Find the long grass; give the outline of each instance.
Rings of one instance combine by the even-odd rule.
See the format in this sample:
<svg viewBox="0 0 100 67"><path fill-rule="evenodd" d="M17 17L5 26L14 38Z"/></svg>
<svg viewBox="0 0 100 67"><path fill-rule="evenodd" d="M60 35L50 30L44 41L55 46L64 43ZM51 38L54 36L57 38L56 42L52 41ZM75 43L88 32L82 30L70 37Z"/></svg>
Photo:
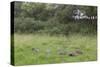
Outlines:
<svg viewBox="0 0 100 67"><path fill-rule="evenodd" d="M97 60L97 44L96 40L97 42L96 38L97 40L96 36L87 36L77 35L61 36L63 35L59 36L51 36L47 35L33 34L15 34L14 37L14 46L15 50L14 48L15 52L14 55L15 61L15 65L21 65L36 64L42 64L57 63L61 63L76 62L89 61L93 61ZM59 55L57 50L60 49L62 49L68 53L75 50L77 48L79 48L83 53L79 55L75 56L70 56L66 54L64 55ZM37 48L40 50L37 52L32 51L32 48ZM50 50L50 51L48 54L47 51Z"/></svg>

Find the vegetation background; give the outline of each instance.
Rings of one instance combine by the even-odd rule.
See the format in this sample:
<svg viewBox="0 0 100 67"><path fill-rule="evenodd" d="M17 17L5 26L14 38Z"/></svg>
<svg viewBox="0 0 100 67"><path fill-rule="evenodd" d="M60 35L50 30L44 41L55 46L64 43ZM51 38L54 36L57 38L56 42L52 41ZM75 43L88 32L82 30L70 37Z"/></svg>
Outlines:
<svg viewBox="0 0 100 67"><path fill-rule="evenodd" d="M76 20L71 17L74 15L73 11L78 9L82 11L84 11L87 16L97 16L97 7L93 6L85 6L75 5L53 4L40 3L24 2L15 2L14 11L14 18L15 16L14 20L15 24L14 22L14 32L21 33L45 33L54 34L52 35L57 34L62 34L66 35L75 33L86 34L86 35L89 34L89 35L92 34L96 34L97 28L97 19L94 20L90 19L92 20L84 19Z"/></svg>

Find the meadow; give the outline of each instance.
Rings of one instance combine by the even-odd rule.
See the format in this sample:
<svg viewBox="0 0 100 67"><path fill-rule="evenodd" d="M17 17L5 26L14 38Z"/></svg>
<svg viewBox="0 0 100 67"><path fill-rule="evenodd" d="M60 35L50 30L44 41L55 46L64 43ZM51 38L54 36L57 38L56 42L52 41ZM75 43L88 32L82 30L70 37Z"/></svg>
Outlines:
<svg viewBox="0 0 100 67"><path fill-rule="evenodd" d="M61 63L77 62L92 61L96 61L97 59L97 38L94 34L93 37L91 34L90 36L75 34L66 36L62 35L56 36L52 36L45 34L14 34L14 51L15 65L21 65L38 64L44 64ZM81 53L79 54L75 54L74 56L74 51L78 49ZM69 55L72 53L73 53L73 55Z"/></svg>
<svg viewBox="0 0 100 67"><path fill-rule="evenodd" d="M22 65L49 64L62 63L77 62L96 61L97 59L97 6L81 5L60 4L50 3L43 3L27 2L23 2L17 1L11 3L11 19L12 17L11 24L11 64L16 66Z"/></svg>

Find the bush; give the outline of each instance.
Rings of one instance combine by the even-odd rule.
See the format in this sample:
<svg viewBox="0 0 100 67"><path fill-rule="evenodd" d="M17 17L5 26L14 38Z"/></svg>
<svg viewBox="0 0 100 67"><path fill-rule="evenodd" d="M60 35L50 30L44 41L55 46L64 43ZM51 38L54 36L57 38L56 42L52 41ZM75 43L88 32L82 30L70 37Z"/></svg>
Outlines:
<svg viewBox="0 0 100 67"><path fill-rule="evenodd" d="M67 35L75 33L87 34L94 33L96 32L96 28L95 30L96 26L94 29L94 25L93 27L91 24L87 24L92 22L83 21L85 22L82 21L78 22L73 23L75 22L69 22L66 24L62 24L60 21L60 23L54 19L54 18L47 21L43 21L37 20L39 21L34 20L34 18L15 18L15 19L14 23L15 21L14 25L15 23L14 27L14 31L18 33L46 33L52 35L62 34Z"/></svg>
<svg viewBox="0 0 100 67"><path fill-rule="evenodd" d="M14 26L15 32L26 33L24 32L28 33L37 31L44 28L44 27L43 23L39 21L35 21L34 18L15 18L15 25Z"/></svg>

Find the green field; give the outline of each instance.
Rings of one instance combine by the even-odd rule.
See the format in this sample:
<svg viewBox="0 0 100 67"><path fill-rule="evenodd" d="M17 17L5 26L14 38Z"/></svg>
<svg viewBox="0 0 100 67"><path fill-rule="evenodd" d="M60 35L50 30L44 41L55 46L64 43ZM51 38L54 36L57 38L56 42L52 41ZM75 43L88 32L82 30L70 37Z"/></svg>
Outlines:
<svg viewBox="0 0 100 67"><path fill-rule="evenodd" d="M14 37L14 45L15 51L14 55L15 61L15 65L20 65L35 64L41 64L56 63L61 63L76 62L89 61L93 61L97 60L97 40L96 36L89 36L77 35L79 34L75 35L63 36L64 35L54 36L47 35L33 34L15 34ZM82 53L83 54L79 54L74 56L70 56L69 53L73 52L77 49L79 49ZM37 51L33 51L32 48L35 48L39 50ZM63 54L59 54L62 50Z"/></svg>

